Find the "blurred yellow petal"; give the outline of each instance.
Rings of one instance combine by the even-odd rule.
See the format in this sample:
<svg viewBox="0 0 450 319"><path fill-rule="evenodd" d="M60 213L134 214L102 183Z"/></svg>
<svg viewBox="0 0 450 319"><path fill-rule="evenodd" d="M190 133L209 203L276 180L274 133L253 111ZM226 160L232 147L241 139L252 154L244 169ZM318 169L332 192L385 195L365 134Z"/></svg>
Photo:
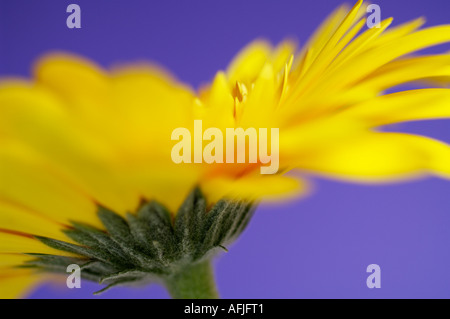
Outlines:
<svg viewBox="0 0 450 319"><path fill-rule="evenodd" d="M352 118L356 121L366 122L371 126L379 126L399 122L421 120L429 119L450 118L450 89L420 89L390 94L378 97L347 109L341 112L339 116L347 118Z"/></svg>
<svg viewBox="0 0 450 319"><path fill-rule="evenodd" d="M0 86L0 111L2 115L0 122L1 131L9 138L19 140L43 156L51 159L49 165L54 164L70 182L87 193L93 193L98 201L121 212L134 207L137 201L138 194L129 194L129 190L124 190L122 185L118 185L113 168L117 161L117 156L107 142L98 135L90 134L82 124L79 128L74 123L74 119L69 116L60 100L48 92L44 90L23 84L18 84ZM24 154L21 160L30 161Z"/></svg>
<svg viewBox="0 0 450 319"><path fill-rule="evenodd" d="M2 229L0 229L0 253L34 253L55 255L72 256L73 254L51 248L42 243L29 234L21 233L16 232Z"/></svg>
<svg viewBox="0 0 450 319"><path fill-rule="evenodd" d="M67 54L53 54L40 59L36 65L34 71L36 82L52 90L72 104L70 107L76 107L78 101L88 98L95 98L98 102L98 97L106 95L108 88L108 76L100 67L89 61L81 57Z"/></svg>
<svg viewBox="0 0 450 319"><path fill-rule="evenodd" d="M276 106L275 99L277 98L275 88L275 76L274 71L271 65L267 64L263 68L257 79L255 79L254 86L251 94L246 101L242 113L242 119L239 124L243 127L270 127L271 124L274 125L274 119L273 114ZM265 103L261 103L261 101L265 101Z"/></svg>
<svg viewBox="0 0 450 319"><path fill-rule="evenodd" d="M228 81L226 74L223 72L218 72L215 77L210 87L204 90L202 99L204 103L201 107L205 109L202 111L202 115L195 118L202 119L205 127L212 127L212 126L220 128L232 127L234 124L235 109L234 100Z"/></svg>
<svg viewBox="0 0 450 319"><path fill-rule="evenodd" d="M361 87L373 90L375 92L379 92L397 85L423 79L439 77L450 77L450 55L432 55L429 56L406 58L394 61L385 65L365 79L361 81Z"/></svg>
<svg viewBox="0 0 450 319"><path fill-rule="evenodd" d="M286 64L293 55L295 52L297 45L293 40L288 40L281 42L274 50L271 59L271 60L275 73L280 73L278 72L282 71Z"/></svg>
<svg viewBox="0 0 450 319"><path fill-rule="evenodd" d="M37 285L42 279L42 277L31 270L25 269L15 269L8 271L0 271L0 299L14 299L26 297L27 293L31 292L31 289Z"/></svg>
<svg viewBox="0 0 450 319"><path fill-rule="evenodd" d="M228 67L227 72L229 79L230 85L234 86L237 81L244 82L242 83L248 84L254 81L265 64L270 57L271 53L271 45L264 41L254 41L241 51L235 58Z"/></svg>
<svg viewBox="0 0 450 319"><path fill-rule="evenodd" d="M20 266L21 265L25 262L30 260L34 257L23 254L15 253L0 253L0 269L4 269L7 267L11 268L12 267Z"/></svg>
<svg viewBox="0 0 450 319"><path fill-rule="evenodd" d="M334 89L338 89L354 83L389 62L401 56L423 49L450 41L450 26L445 25L441 26L432 27L412 33L382 46L374 48L361 54L356 56L348 61L328 75L327 82L323 84L327 89L328 85L332 85Z"/></svg>
<svg viewBox="0 0 450 319"><path fill-rule="evenodd" d="M310 61L313 61L318 53L320 53L322 49L329 40L341 23L347 14L349 10L348 5L342 5L330 14L318 28L310 38L304 47L303 52L299 55L303 56L307 53L306 48L315 52L312 55ZM303 67L307 68L309 67L309 63Z"/></svg>
<svg viewBox="0 0 450 319"><path fill-rule="evenodd" d="M0 199L0 228L26 233L47 237L65 241L68 241L67 237L60 231L65 227L63 225L27 209Z"/></svg>
<svg viewBox="0 0 450 319"><path fill-rule="evenodd" d="M359 0L354 6L346 15L345 17L336 29L319 50L314 50L318 54L313 60L304 77L301 78L296 84L296 91L302 91L303 88L308 86L325 70L327 66L341 50L353 37L360 29L363 25L362 20L350 31L357 17L363 0Z"/></svg>
<svg viewBox="0 0 450 319"><path fill-rule="evenodd" d="M391 28L385 32L368 46L368 48L371 48L383 45L387 43L391 42L415 31L426 23L424 18L419 18L414 20L413 20Z"/></svg>
<svg viewBox="0 0 450 319"><path fill-rule="evenodd" d="M450 147L444 143L423 137L398 133L371 133L359 136L337 146L324 149L301 159L299 163L303 169L313 171L319 174L340 179L362 182L385 182L420 176L431 172L446 177L450 177Z"/></svg>
<svg viewBox="0 0 450 319"><path fill-rule="evenodd" d="M367 30L346 46L339 55L333 62L333 67L339 67L343 63L363 50L373 42L390 26L393 20L392 17L381 22L379 28L372 28ZM366 19L362 19L363 26L366 22Z"/></svg>
<svg viewBox="0 0 450 319"><path fill-rule="evenodd" d="M234 179L223 177L218 177L201 184L202 188L210 201L215 202L222 198L239 199L243 199L252 201L257 200L267 200L283 198L291 198L307 192L308 188L307 184L303 181L300 180L278 175L267 175L262 178L259 176L248 176L238 179Z"/></svg>
<svg viewBox="0 0 450 319"><path fill-rule="evenodd" d="M0 150L0 198L2 198L22 205L62 224L76 216L96 225L101 225L95 215L96 207L93 201L75 189L65 180L60 178L55 174L50 165L26 149L15 144L4 145Z"/></svg>

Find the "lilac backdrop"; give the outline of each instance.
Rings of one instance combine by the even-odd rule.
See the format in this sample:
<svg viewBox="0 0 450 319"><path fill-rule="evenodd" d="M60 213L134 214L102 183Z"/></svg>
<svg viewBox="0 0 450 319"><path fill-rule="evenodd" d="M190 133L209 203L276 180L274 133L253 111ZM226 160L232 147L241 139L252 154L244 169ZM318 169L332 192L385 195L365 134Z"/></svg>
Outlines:
<svg viewBox="0 0 450 319"><path fill-rule="evenodd" d="M385 298L450 297L450 182L430 178L412 183L383 186L361 186L316 179L316 193L307 199L272 205L261 206L247 231L233 247L216 261L218 285L223 298ZM37 57L50 50L64 50L82 54L105 66L110 66L116 63L150 60L163 64L181 79L196 87L212 78L216 70L224 68L236 52L249 41L262 36L276 43L287 36L294 36L303 42L325 16L342 1L337 0L307 1L254 0L238 1L199 1L57 0L1 0L0 5L0 75L29 75L30 66ZM422 15L428 17L428 25L449 23L450 0L378 0L373 2L381 6L383 18L393 15L397 24ZM71 290L50 284L41 286L31 294L31 298L90 298L98 285L84 283L82 289ZM118 288L96 298L167 298L167 294L159 285L137 290ZM401 126L404 130L426 134L450 142L449 121L434 121ZM82 29L68 29L65 24L67 6L70 2L80 4L82 12ZM382 288L371 290L366 287L366 266L373 263L380 264L382 271ZM439 50L449 50L448 46Z"/></svg>

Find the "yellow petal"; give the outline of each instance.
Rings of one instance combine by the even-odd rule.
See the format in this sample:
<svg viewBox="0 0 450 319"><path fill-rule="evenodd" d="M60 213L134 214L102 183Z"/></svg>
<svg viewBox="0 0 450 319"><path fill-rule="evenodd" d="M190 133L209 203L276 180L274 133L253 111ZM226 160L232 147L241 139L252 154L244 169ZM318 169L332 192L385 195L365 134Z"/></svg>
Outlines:
<svg viewBox="0 0 450 319"><path fill-rule="evenodd" d="M0 299L11 299L22 298L26 296L42 279L40 275L36 273L31 270L25 269L15 269L8 271L0 271Z"/></svg>
<svg viewBox="0 0 450 319"><path fill-rule="evenodd" d="M64 241L71 241L60 231L66 227L58 223L37 213L20 206L12 204L0 199L0 228L37 235L40 236L48 237Z"/></svg>
<svg viewBox="0 0 450 319"><path fill-rule="evenodd" d="M0 269L5 269L3 268L9 267L9 268L18 266L29 260L34 259L32 258L34 257L23 254L13 253L0 253Z"/></svg>
<svg viewBox="0 0 450 319"><path fill-rule="evenodd" d="M67 180L85 193L90 194L99 202L119 212L124 212L128 209L134 208L138 199L138 195L129 193L130 191L117 182L115 166L117 162L117 150L113 151L112 146L103 137L88 131L82 122L77 122L70 115L60 100L49 92L42 89L24 84L13 83L0 86L0 127L4 135L13 140L18 140L31 148L40 155L46 158L51 165L64 176ZM26 156L23 156L23 161L27 160Z"/></svg>
<svg viewBox="0 0 450 319"><path fill-rule="evenodd" d="M271 64L266 64L263 68L257 79L256 79L251 93L244 104L242 118L240 125L244 127L251 127L266 128L277 125L274 121L273 113L276 105L275 76L273 68Z"/></svg>
<svg viewBox="0 0 450 319"><path fill-rule="evenodd" d="M201 107L204 108L201 118L203 122L204 127L217 127L219 128L234 127L234 100L225 72L218 72L215 77L211 86L204 91L203 94L208 96L203 96L202 99L204 103Z"/></svg>
<svg viewBox="0 0 450 319"><path fill-rule="evenodd" d="M436 55L408 58L401 59L389 63L382 67L365 79L359 84L360 87L372 90L375 92L379 92L400 84L423 79L441 77L450 77L450 55L446 54L447 55Z"/></svg>
<svg viewBox="0 0 450 319"><path fill-rule="evenodd" d="M422 89L418 90L413 90L385 95L370 100L342 111L339 116L356 121L363 121L372 126L377 126L399 122L443 118L450 118L450 89Z"/></svg>
<svg viewBox="0 0 450 319"><path fill-rule="evenodd" d="M235 58L228 67L227 72L229 78L229 82L232 88L236 83L237 81L242 82L248 85L254 81L263 67L270 57L272 49L270 45L264 41L254 41L243 49Z"/></svg>
<svg viewBox="0 0 450 319"><path fill-rule="evenodd" d="M318 28L308 41L304 46L305 48L299 56L301 61L306 54L308 50L310 53L310 57L309 57L308 61L314 61L318 53L320 53L322 49L329 40L341 23L347 14L349 10L348 5L342 5L330 14ZM308 69L310 64L309 62L301 68ZM315 52L311 54L311 51Z"/></svg>
<svg viewBox="0 0 450 319"><path fill-rule="evenodd" d="M385 182L420 176L426 173L434 173L447 178L450 176L450 150L449 146L441 142L419 136L397 133L368 133L357 137L335 146L320 150L300 159L300 166L304 169L312 171L318 174L341 179L360 182Z"/></svg>
<svg viewBox="0 0 450 319"><path fill-rule="evenodd" d="M75 56L71 54L50 54L39 60L34 69L34 73L37 83L38 83L50 89L68 101L76 107L77 101L82 99L99 97L105 94L108 88L108 79L107 75L100 67L89 61L81 57Z"/></svg>
<svg viewBox="0 0 450 319"><path fill-rule="evenodd" d="M371 28L367 30L350 43L348 45L343 51L333 62L333 67L339 67L343 63L363 50L373 42L390 26L393 20L392 17L388 19L384 20L380 23L380 28ZM365 24L367 20L362 19L363 24Z"/></svg>
<svg viewBox="0 0 450 319"><path fill-rule="evenodd" d="M96 206L92 200L74 189L64 179L58 178L50 165L38 157L36 154L17 144L3 144L0 150L0 198L19 204L42 215L52 219L62 224L66 224L71 220L75 218L99 226L101 225L96 216Z"/></svg>
<svg viewBox="0 0 450 319"><path fill-rule="evenodd" d="M432 46L438 45L450 41L450 25L443 25L429 28L410 34L389 43L383 46L377 47L356 56L344 63L342 67L338 68L333 72L329 74L325 83L323 83L325 90L331 86L336 90L347 86L354 83L389 62L404 55Z"/></svg>
<svg viewBox="0 0 450 319"><path fill-rule="evenodd" d="M74 256L71 253L65 252L48 247L32 236L28 234L19 233L6 230L0 229L0 253L32 253L47 254L67 256Z"/></svg>
<svg viewBox="0 0 450 319"><path fill-rule="evenodd" d="M362 19L349 33L349 30L354 23L362 4L362 0L359 0L349 12L323 46L318 52L310 67L304 77L300 79L295 85L297 91L302 91L303 87L311 85L311 81L324 70L328 63L334 59L336 55L355 34L362 28L363 24ZM316 48L312 47L316 53ZM344 37L347 33L348 37Z"/></svg>
<svg viewBox="0 0 450 319"><path fill-rule="evenodd" d="M277 73L281 72L284 68L286 64L294 53L297 46L297 44L292 40L286 40L282 42L274 49L274 50L272 54L271 61L275 73Z"/></svg>
<svg viewBox="0 0 450 319"><path fill-rule="evenodd" d="M369 48L377 47L396 40L415 31L425 24L425 18L419 18L412 21L390 28L374 41L370 43Z"/></svg>
<svg viewBox="0 0 450 319"><path fill-rule="evenodd" d="M236 179L224 177L218 177L207 181L201 184L202 189L210 202L216 202L222 198L239 199L251 200L251 201L264 199L270 201L291 198L300 194L305 194L308 190L307 184L303 181L279 175L267 175L263 177L251 175Z"/></svg>

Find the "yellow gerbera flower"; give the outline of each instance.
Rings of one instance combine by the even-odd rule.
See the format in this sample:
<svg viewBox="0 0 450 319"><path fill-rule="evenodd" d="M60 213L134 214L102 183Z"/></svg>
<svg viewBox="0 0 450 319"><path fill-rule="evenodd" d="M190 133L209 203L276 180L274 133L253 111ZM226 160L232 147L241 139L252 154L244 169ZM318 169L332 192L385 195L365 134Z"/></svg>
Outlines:
<svg viewBox="0 0 450 319"><path fill-rule="evenodd" d="M389 29L392 19L382 21L380 27L361 31L366 22L361 0L353 8L339 7L299 51L293 41L286 41L275 47L264 41L256 41L243 50L225 71L218 72L211 84L196 91L177 81L158 67L147 65L128 66L108 71L82 58L64 54L49 55L37 62L32 80L4 79L0 86L0 297L13 297L43 277L36 269L54 270L68 261L83 264L89 278L115 284L137 281L147 272L164 281L175 297L183 297L176 282L186 280L185 270L205 259L211 249L236 237L246 225L251 211L249 203L265 198L280 198L304 193L308 188L300 173L307 172L358 182L384 182L432 174L448 178L450 174L450 147L442 142L410 134L380 132L377 128L392 123L450 117L450 88L439 87L384 94L386 90L405 83L421 80L450 83L450 54L419 56L409 55L419 50L450 41L450 25L419 29L424 21L420 19ZM260 175L261 161L251 164L175 164L171 158L172 146L171 133L177 127L192 129L194 120L202 119L204 127L229 128L279 128L279 175ZM209 272L207 264L201 262L201 272ZM149 232L163 234L157 240ZM120 268L127 258L132 261ZM190 216L195 211L201 215Z"/></svg>

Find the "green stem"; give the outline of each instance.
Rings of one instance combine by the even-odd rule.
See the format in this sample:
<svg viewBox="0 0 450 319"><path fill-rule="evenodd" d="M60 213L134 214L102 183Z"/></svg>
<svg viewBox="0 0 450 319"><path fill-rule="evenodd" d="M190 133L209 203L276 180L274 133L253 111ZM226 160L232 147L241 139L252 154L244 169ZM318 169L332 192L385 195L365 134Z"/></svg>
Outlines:
<svg viewBox="0 0 450 319"><path fill-rule="evenodd" d="M165 279L164 283L173 299L215 299L219 298L216 288L215 283L213 269L210 261L206 259L206 261L183 267L183 269L177 273Z"/></svg>

